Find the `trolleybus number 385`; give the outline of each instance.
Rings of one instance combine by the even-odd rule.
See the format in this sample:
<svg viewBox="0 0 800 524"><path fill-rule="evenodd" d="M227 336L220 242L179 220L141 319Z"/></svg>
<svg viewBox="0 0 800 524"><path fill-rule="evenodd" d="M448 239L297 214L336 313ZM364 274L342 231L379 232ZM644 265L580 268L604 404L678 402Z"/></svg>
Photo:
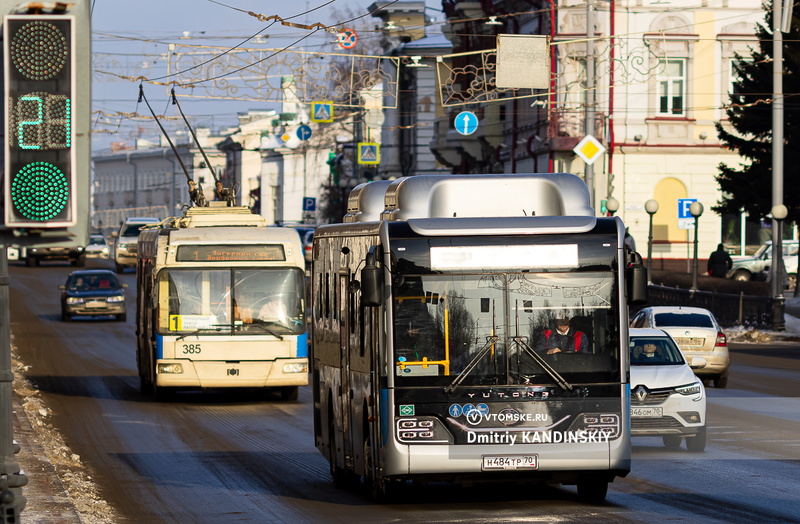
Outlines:
<svg viewBox="0 0 800 524"><path fill-rule="evenodd" d="M505 470L522 469L537 469L537 455L482 455L482 469L486 470L501 469Z"/></svg>

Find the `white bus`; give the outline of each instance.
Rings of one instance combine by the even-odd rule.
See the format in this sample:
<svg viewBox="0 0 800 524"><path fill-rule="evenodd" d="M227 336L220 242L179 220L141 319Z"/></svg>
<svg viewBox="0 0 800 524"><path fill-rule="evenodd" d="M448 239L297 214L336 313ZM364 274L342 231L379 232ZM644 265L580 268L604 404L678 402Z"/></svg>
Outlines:
<svg viewBox="0 0 800 524"><path fill-rule="evenodd" d="M299 386L308 384L308 340L305 310L305 260L299 236L292 228L267 227L263 218L244 207L221 207L213 201L209 207L193 207L169 226L142 230L139 236L137 255L137 362L142 392L162 397L179 389L194 388L280 388L282 399L293 400L297 398Z"/></svg>
<svg viewBox="0 0 800 524"><path fill-rule="evenodd" d="M335 484L362 476L377 500L385 499L393 487L404 481L544 480L577 485L579 496L590 501L604 500L609 482L630 472L630 413L627 334L628 304L645 301L647 277L640 256L624 247L624 225L618 217L595 217L584 181L572 174L416 176L361 185L351 193L345 223L320 226L315 232L312 258L312 379L316 447L328 459ZM568 316L569 329L557 326Z"/></svg>

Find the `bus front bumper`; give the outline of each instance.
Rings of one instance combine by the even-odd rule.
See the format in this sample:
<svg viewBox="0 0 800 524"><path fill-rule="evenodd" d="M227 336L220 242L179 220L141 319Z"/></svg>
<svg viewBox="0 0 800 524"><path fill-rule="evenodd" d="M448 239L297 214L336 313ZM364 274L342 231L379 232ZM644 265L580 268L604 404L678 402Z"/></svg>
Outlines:
<svg viewBox="0 0 800 524"><path fill-rule="evenodd" d="M306 358L288 358L271 361L245 362L195 361L172 359L161 359L156 361L156 386L163 387L225 388L233 387L251 388L290 386L303 386L308 384L308 362Z"/></svg>

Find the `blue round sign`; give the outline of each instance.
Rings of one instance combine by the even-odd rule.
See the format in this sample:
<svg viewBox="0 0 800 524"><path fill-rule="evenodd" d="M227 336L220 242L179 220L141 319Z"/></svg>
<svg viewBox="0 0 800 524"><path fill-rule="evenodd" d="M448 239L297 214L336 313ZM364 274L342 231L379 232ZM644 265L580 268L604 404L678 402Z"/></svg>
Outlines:
<svg viewBox="0 0 800 524"><path fill-rule="evenodd" d="M475 132L478 126L478 121L477 116L472 112L468 111L464 111L455 116L454 125L457 132L463 135L469 135Z"/></svg>
<svg viewBox="0 0 800 524"><path fill-rule="evenodd" d="M302 125L297 128L296 134L297 138L304 141L309 139L312 134L311 128L307 125Z"/></svg>

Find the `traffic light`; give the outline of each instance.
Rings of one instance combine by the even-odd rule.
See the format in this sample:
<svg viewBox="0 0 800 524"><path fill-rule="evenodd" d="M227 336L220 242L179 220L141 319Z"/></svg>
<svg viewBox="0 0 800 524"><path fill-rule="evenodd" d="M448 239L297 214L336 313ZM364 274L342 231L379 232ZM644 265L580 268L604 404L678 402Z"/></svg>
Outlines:
<svg viewBox="0 0 800 524"><path fill-rule="evenodd" d="M68 14L16 14L4 16L3 37L5 116L5 165L4 188L5 226L11 228L63 228L75 226L78 221L77 158L76 148L75 97L77 90L76 32L75 16Z"/></svg>

